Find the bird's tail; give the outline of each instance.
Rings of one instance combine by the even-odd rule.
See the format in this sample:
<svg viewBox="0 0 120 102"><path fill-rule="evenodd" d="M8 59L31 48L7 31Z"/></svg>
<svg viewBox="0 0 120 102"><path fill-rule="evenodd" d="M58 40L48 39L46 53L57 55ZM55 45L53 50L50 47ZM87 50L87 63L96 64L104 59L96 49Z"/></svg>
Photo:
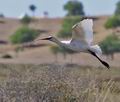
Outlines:
<svg viewBox="0 0 120 102"><path fill-rule="evenodd" d="M99 45L93 45L93 47L92 45L90 49L93 53L94 51L97 55L101 55L102 53L102 51Z"/></svg>
<svg viewBox="0 0 120 102"><path fill-rule="evenodd" d="M102 54L102 50L101 49L98 45L95 45L91 47L88 51L94 56L105 66L109 69L110 67L108 63L99 58L99 54L100 56Z"/></svg>

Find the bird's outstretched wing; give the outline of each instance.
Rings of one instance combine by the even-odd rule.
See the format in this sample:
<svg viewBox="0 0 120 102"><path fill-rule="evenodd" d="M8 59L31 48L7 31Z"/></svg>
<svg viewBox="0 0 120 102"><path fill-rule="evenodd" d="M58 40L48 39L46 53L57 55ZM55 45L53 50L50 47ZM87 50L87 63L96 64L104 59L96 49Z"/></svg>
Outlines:
<svg viewBox="0 0 120 102"><path fill-rule="evenodd" d="M84 20L76 24L72 27L72 40L80 40L78 41L83 42L89 45L92 43L93 39L93 20L91 19L84 19Z"/></svg>

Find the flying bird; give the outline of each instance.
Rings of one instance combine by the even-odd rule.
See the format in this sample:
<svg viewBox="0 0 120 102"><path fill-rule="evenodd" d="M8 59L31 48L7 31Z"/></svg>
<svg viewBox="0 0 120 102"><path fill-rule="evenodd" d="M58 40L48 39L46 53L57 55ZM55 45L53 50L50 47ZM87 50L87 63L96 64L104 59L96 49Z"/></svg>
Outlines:
<svg viewBox="0 0 120 102"><path fill-rule="evenodd" d="M101 48L97 45L92 45L93 39L93 20L91 19L85 19L81 21L76 24L72 27L72 39L68 41L59 41L59 40L52 36L50 36L46 38L40 39L43 40L48 40L53 42L59 45L59 46L67 49L77 53L82 52L88 53L92 55L98 59L103 65L109 69L110 68L109 64L101 59L98 55L103 53L102 52ZM40 40L39 38L38 40Z"/></svg>

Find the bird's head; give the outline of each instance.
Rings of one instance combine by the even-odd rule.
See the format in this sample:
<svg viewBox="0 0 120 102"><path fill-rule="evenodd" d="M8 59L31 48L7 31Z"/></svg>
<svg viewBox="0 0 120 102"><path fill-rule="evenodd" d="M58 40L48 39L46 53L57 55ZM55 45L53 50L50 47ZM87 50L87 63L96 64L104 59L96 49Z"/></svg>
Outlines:
<svg viewBox="0 0 120 102"><path fill-rule="evenodd" d="M56 41L56 38L52 36L48 36L50 37L40 38L42 39L38 39L35 41L42 40L48 40L54 42Z"/></svg>
<svg viewBox="0 0 120 102"><path fill-rule="evenodd" d="M45 38L39 39L42 40L46 40L53 41L54 37L50 36Z"/></svg>

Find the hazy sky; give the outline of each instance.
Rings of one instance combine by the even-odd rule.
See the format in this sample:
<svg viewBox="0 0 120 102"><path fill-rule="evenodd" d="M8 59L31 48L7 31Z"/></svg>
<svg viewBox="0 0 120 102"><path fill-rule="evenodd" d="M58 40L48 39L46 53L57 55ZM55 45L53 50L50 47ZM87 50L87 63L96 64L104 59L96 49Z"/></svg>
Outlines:
<svg viewBox="0 0 120 102"><path fill-rule="evenodd" d="M0 13L2 13L6 16L11 17L19 17L20 15L25 13L26 12L31 15L31 13L28 8L30 4L35 4L37 6L36 15L37 16L42 16L44 11L48 11L49 12L49 16L52 17L59 17L64 16L66 12L63 9L63 5L68 1L70 0L0 0ZM79 0L83 3L84 7L84 10L87 15L109 15L113 13L115 9L116 5L116 3L120 0Z"/></svg>

